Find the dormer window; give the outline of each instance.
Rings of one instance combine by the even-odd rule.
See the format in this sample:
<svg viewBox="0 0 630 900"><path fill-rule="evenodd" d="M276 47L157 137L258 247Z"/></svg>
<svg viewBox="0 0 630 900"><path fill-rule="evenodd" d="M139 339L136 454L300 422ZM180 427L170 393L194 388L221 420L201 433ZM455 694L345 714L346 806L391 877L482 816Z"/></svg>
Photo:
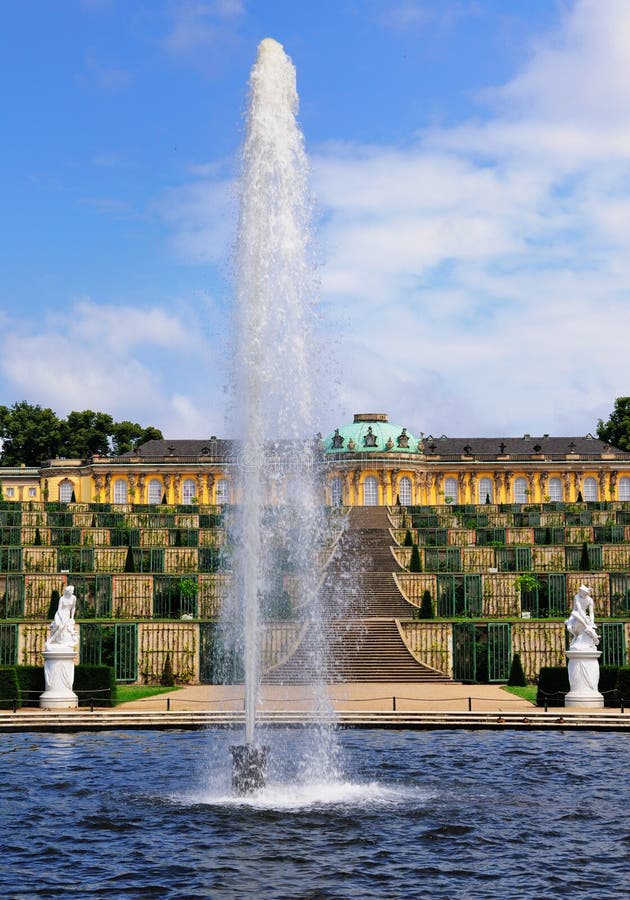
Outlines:
<svg viewBox="0 0 630 900"><path fill-rule="evenodd" d="M364 447L377 447L377 437L373 433L372 427L369 425L367 433L364 437L363 440Z"/></svg>
<svg viewBox="0 0 630 900"><path fill-rule="evenodd" d="M344 442L344 438L339 433L339 429L335 429L335 431L332 440L332 449L342 449Z"/></svg>

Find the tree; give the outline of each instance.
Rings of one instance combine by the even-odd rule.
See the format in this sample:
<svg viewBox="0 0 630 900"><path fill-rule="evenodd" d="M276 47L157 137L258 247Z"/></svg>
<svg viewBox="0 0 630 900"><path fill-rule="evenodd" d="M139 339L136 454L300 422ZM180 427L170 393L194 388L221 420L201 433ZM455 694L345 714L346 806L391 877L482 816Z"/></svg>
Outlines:
<svg viewBox="0 0 630 900"><path fill-rule="evenodd" d="M523 669L519 653L515 653L512 659L510 671L507 683L510 686L526 686L527 682Z"/></svg>
<svg viewBox="0 0 630 900"><path fill-rule="evenodd" d="M430 591L427 589L423 592L419 614L419 619L433 619L434 615L433 603Z"/></svg>
<svg viewBox="0 0 630 900"><path fill-rule="evenodd" d="M23 463L27 466L38 466L45 460L51 459L59 456L62 445L62 424L52 409L30 404L25 401L15 402L11 408L0 406L0 437L3 441L0 463L5 466L18 466Z"/></svg>
<svg viewBox="0 0 630 900"><path fill-rule="evenodd" d="M421 572L422 570L421 559L419 551L418 544L414 543L412 546L411 556L409 568L409 572Z"/></svg>
<svg viewBox="0 0 630 900"><path fill-rule="evenodd" d="M75 411L71 412L62 424L62 434L64 450L64 455L68 458L85 459L95 455L108 455L110 447L110 437L113 433L114 423L112 416L106 413L96 412L88 409L81 412Z"/></svg>
<svg viewBox="0 0 630 900"><path fill-rule="evenodd" d="M162 431L152 426L144 427L139 424L125 420L119 423L114 423L112 431L113 443L113 451L115 455L121 455L132 450L136 449L142 444L150 440L158 440L163 439Z"/></svg>
<svg viewBox="0 0 630 900"><path fill-rule="evenodd" d="M599 438L612 446L625 451L630 451L630 397L620 397L615 400L614 409L605 423L602 419L598 419L597 430L597 434Z"/></svg>

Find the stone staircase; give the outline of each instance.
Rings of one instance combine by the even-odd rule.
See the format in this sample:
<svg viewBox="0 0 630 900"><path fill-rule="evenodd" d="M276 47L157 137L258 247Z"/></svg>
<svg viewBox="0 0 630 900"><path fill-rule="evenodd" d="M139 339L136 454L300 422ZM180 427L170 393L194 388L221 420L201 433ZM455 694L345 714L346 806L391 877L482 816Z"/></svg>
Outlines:
<svg viewBox="0 0 630 900"><path fill-rule="evenodd" d="M391 540L387 510L383 507L354 507L349 514L349 526L342 536L330 561L323 580L321 594L322 621L310 627L290 658L264 675L262 680L267 683L295 684L312 682L316 672L324 672L324 680L328 682L450 682L448 676L416 661L408 651L398 631L395 618L410 617L412 609L399 592L392 574L399 567L390 550Z"/></svg>

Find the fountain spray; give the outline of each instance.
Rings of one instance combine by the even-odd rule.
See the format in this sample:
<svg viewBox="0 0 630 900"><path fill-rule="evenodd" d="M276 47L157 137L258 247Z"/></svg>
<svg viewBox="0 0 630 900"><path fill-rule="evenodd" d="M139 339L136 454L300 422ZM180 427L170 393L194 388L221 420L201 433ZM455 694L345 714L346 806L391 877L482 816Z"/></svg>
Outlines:
<svg viewBox="0 0 630 900"><path fill-rule="evenodd" d="M235 582L242 608L245 691L245 745L233 748L235 789L245 793L263 785L267 750L256 743L256 721L260 676L261 603L278 582L278 573L273 571L274 541L279 533L297 535L288 551L294 571L303 575L315 572L309 557L317 543L315 511L319 504L313 486L313 359L313 268L309 261L310 209L308 190L308 166L302 135L296 120L298 105L295 68L280 44L268 37L259 44L257 59L250 76L250 93L242 158L236 268L236 296L235 413L242 450L239 460L235 568ZM300 589L302 604L309 605L312 579L305 577ZM270 526L268 504L277 506Z"/></svg>

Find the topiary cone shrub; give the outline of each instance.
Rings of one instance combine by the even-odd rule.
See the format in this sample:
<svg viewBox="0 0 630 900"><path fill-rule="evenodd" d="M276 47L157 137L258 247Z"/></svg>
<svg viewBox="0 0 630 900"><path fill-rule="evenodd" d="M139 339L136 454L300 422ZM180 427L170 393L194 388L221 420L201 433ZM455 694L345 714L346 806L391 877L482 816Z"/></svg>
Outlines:
<svg viewBox="0 0 630 900"><path fill-rule="evenodd" d="M41 546L42 544L42 540L40 531L39 527L36 527L35 532L33 545L36 546Z"/></svg>
<svg viewBox="0 0 630 900"><path fill-rule="evenodd" d="M409 529L407 529L406 532L404 542L404 546L407 546L412 547L414 542L413 543L413 538Z"/></svg>
<svg viewBox="0 0 630 900"><path fill-rule="evenodd" d="M133 573L136 571L132 547L128 544L126 560L125 561L124 572L129 573Z"/></svg>
<svg viewBox="0 0 630 900"><path fill-rule="evenodd" d="M411 556L409 568L409 571L413 573L418 573L422 571L421 561L420 556L418 545L414 543L412 546Z"/></svg>
<svg viewBox="0 0 630 900"><path fill-rule="evenodd" d="M48 621L52 621L58 609L60 596L59 592L55 588L51 592L50 601L47 616Z"/></svg>
<svg viewBox="0 0 630 900"><path fill-rule="evenodd" d="M521 661L519 653L513 654L508 681L507 682L508 686L526 686L527 682Z"/></svg>
<svg viewBox="0 0 630 900"><path fill-rule="evenodd" d="M175 685L175 680L171 662L171 657L170 653L167 653L162 672L160 682L161 685L170 687Z"/></svg>
<svg viewBox="0 0 630 900"><path fill-rule="evenodd" d="M423 593L419 613L419 619L434 619L434 611L432 597L430 592L427 588Z"/></svg>

